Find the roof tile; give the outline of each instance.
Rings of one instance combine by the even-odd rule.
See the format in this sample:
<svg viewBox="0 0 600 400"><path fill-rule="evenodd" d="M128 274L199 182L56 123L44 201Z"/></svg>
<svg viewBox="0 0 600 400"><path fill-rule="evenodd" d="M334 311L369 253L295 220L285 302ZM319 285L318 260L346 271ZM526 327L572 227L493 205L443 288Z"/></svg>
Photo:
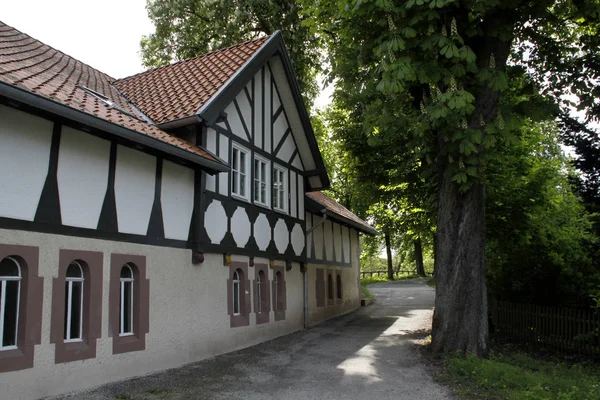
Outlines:
<svg viewBox="0 0 600 400"><path fill-rule="evenodd" d="M117 125L123 126L131 130L167 143L212 161L218 161L215 157L201 148L182 139L169 135L141 118L133 118L139 114L126 98L122 96L114 85L115 79L7 25L0 21L0 82L21 88L37 95L48 98ZM117 110L84 91L80 86L85 86L105 96L121 110Z"/></svg>
<svg viewBox="0 0 600 400"><path fill-rule="evenodd" d="M323 193L319 191L305 193L308 197L324 206L327 210L356 224L362 228L366 232L371 234L375 234L378 232L368 224L353 213Z"/></svg>
<svg viewBox="0 0 600 400"><path fill-rule="evenodd" d="M178 119L196 114L241 67L264 45L269 37L265 37L260 39L240 44L169 65L151 70L126 78L115 81L114 85L145 114L158 124Z"/></svg>

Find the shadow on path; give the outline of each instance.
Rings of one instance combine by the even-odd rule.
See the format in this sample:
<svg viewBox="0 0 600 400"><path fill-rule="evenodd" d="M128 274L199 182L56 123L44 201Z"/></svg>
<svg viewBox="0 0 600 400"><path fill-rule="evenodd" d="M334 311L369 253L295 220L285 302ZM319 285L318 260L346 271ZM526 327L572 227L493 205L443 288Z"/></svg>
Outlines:
<svg viewBox="0 0 600 400"><path fill-rule="evenodd" d="M377 300L374 304L347 315L329 320L312 328L245 349L156 374L104 386L93 391L61 397L65 399L206 399L442 399L450 399L447 390L436 384L426 372L414 343L425 338L430 328L434 291L419 280L373 284L368 288Z"/></svg>

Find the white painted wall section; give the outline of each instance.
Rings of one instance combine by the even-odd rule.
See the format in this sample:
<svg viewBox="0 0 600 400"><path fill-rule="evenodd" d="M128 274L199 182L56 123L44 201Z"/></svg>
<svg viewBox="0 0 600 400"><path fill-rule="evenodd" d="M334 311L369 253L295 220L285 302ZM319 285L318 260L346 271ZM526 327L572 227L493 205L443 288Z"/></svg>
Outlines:
<svg viewBox="0 0 600 400"><path fill-rule="evenodd" d="M53 126L52 122L21 111L0 105L0 172L0 183L3 193L0 197L0 216L32 221L35 215L48 171Z"/></svg>
<svg viewBox="0 0 600 400"><path fill-rule="evenodd" d="M225 111L227 114L227 121L231 129L232 133L244 140L248 140L248 136L246 134L244 129L240 118L236 108L233 102L232 102L226 107Z"/></svg>
<svg viewBox="0 0 600 400"><path fill-rule="evenodd" d="M289 239L290 233L284 220L283 219L279 219L276 224L274 230L274 237L275 243L277 250L281 253L285 252L289 244Z"/></svg>
<svg viewBox="0 0 600 400"><path fill-rule="evenodd" d="M194 172L192 169L164 160L163 164L161 186L161 202L163 222L165 237L169 239L188 240L189 231L194 204Z"/></svg>
<svg viewBox="0 0 600 400"><path fill-rule="evenodd" d="M228 219L224 209L220 201L214 199L209 205L205 213L205 228L212 244L220 244L227 231Z"/></svg>
<svg viewBox="0 0 600 400"><path fill-rule="evenodd" d="M342 242L341 229L341 225L340 225L336 223L333 224L334 230L334 236L335 256L335 260L338 262L342 262Z"/></svg>
<svg viewBox="0 0 600 400"><path fill-rule="evenodd" d="M289 134L284 141L282 146L277 154L277 157L282 160L288 163L291 161L291 157L294 152L296 149L293 138L291 134Z"/></svg>
<svg viewBox="0 0 600 400"><path fill-rule="evenodd" d="M324 224L319 224L313 232L314 239L315 251L314 258L320 260L324 259L323 236L323 228ZM315 224L319 221L317 216L315 214L313 217L313 224Z"/></svg>
<svg viewBox="0 0 600 400"><path fill-rule="evenodd" d="M290 214L293 218L297 216L297 176L296 172L290 171Z"/></svg>
<svg viewBox="0 0 600 400"><path fill-rule="evenodd" d="M231 222L231 227L232 235L235 241L237 246L243 248L247 243L250 237L251 227L249 219L245 209L238 206L232 217Z"/></svg>
<svg viewBox="0 0 600 400"><path fill-rule="evenodd" d="M307 258L312 258L313 256L312 251L313 233L310 233L306 235ZM312 215L308 213L306 213L306 228L307 232L313 225L312 224Z"/></svg>
<svg viewBox="0 0 600 400"><path fill-rule="evenodd" d="M236 99L242 115L243 120L249 132L250 136L252 135L252 108L247 96L245 90L243 90L237 95Z"/></svg>
<svg viewBox="0 0 600 400"><path fill-rule="evenodd" d="M117 149L117 154L115 178L115 192L118 226L119 232L143 235L147 233L151 212L154 200L155 184L156 157L119 145Z"/></svg>
<svg viewBox="0 0 600 400"><path fill-rule="evenodd" d="M265 67L264 70L264 80L265 92L264 105L265 137L264 150L269 153L271 152L272 142L271 138L272 130L272 124L271 122L272 118L271 93L272 89L271 76L269 69Z"/></svg>
<svg viewBox="0 0 600 400"><path fill-rule="evenodd" d="M111 143L106 140L93 136L82 131L63 126L61 133L57 173L58 188L59 192L62 223L65 225L93 229L97 229L99 219L107 189L109 169Z"/></svg>
<svg viewBox="0 0 600 400"><path fill-rule="evenodd" d="M262 128L263 106L262 99L263 101L262 90L262 70L255 75L254 80L254 88L253 92L254 108L253 113L254 111L254 145L262 149L263 148L262 137Z"/></svg>
<svg viewBox="0 0 600 400"><path fill-rule="evenodd" d="M225 162L229 162L229 139L224 135L220 135L219 140L219 157L225 161ZM224 172L219 174L219 193L228 197L229 193L229 172Z"/></svg>
<svg viewBox="0 0 600 400"><path fill-rule="evenodd" d="M300 175L298 177L298 218L303 219L305 214L304 213L304 202L305 198L304 183L304 177Z"/></svg>
<svg viewBox="0 0 600 400"><path fill-rule="evenodd" d="M348 227L344 226L342 226L342 230L343 250L344 262L349 264L350 260L350 245L351 245Z"/></svg>
<svg viewBox="0 0 600 400"><path fill-rule="evenodd" d="M302 171L304 170L301 162L299 154L296 154L296 155L292 161L291 163L292 165L293 166Z"/></svg>
<svg viewBox="0 0 600 400"><path fill-rule="evenodd" d="M284 113L282 111L279 115L273 124L273 149L276 149L282 139L284 134L288 128Z"/></svg>
<svg viewBox="0 0 600 400"><path fill-rule="evenodd" d="M332 223L330 220L326 220L323 224L324 235L325 247L325 252L326 260L330 261L334 261L333 244L333 238Z"/></svg>
<svg viewBox="0 0 600 400"><path fill-rule="evenodd" d="M254 236L258 247L260 251L265 251L269 245L271 240L271 228L268 220L265 214L261 213L257 218L254 224Z"/></svg>
<svg viewBox="0 0 600 400"><path fill-rule="evenodd" d="M300 256L305 246L305 236L303 231L301 225L297 223L294 227L291 233L291 242L294 253L298 256Z"/></svg>

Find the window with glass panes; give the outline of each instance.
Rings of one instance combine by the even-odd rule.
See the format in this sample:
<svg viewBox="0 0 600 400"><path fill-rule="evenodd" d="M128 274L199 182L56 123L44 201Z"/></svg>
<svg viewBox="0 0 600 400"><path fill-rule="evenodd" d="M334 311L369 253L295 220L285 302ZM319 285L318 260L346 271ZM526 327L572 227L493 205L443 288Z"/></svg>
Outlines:
<svg viewBox="0 0 600 400"><path fill-rule="evenodd" d="M268 176L269 178L268 169L269 165L267 161L257 156L254 160L254 202L263 205L268 206Z"/></svg>
<svg viewBox="0 0 600 400"><path fill-rule="evenodd" d="M248 187L248 159L249 161L248 151L237 146L233 146L232 151L232 155L231 188L232 194L248 199L249 198Z"/></svg>
<svg viewBox="0 0 600 400"><path fill-rule="evenodd" d="M287 171L280 167L274 165L273 172L273 207L278 210L286 212L287 210L287 194L286 190L287 184Z"/></svg>

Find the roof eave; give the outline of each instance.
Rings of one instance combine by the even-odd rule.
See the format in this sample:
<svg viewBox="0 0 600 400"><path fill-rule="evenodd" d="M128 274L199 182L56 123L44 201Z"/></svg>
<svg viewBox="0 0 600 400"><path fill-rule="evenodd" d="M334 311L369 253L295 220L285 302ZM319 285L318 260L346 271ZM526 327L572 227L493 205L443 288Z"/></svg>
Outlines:
<svg viewBox="0 0 600 400"><path fill-rule="evenodd" d="M380 234L377 230L367 225L360 224L355 221L351 220L332 211L326 207L326 205L308 196L305 196L305 204L314 204L314 211L319 211L323 208L327 209L327 215L332 217L332 218L352 227L364 233L372 236L376 236Z"/></svg>
<svg viewBox="0 0 600 400"><path fill-rule="evenodd" d="M330 188L330 182L312 127L298 84L281 32L277 30L255 53L219 90L212 98L201 107L197 114L210 126L219 118L219 114L244 86L246 81L251 78L255 71L272 57L278 53L281 57L286 75L292 91L294 102L299 113L301 122L309 143L321 181L321 186L312 190L324 190Z"/></svg>
<svg viewBox="0 0 600 400"><path fill-rule="evenodd" d="M16 86L0 82L0 95L41 110L58 115L90 127L90 128L97 129L127 140L172 156L176 158L202 167L212 172L222 172L229 171L230 166L217 161L213 161L170 144L161 141L155 138L137 132L94 116L57 102L53 100L25 90Z"/></svg>

